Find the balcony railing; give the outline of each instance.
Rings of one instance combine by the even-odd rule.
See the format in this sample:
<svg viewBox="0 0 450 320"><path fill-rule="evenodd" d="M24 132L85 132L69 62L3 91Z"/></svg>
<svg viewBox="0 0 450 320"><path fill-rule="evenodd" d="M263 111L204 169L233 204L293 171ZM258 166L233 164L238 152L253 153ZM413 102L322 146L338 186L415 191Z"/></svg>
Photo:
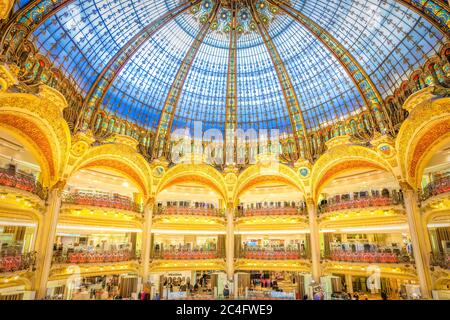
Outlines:
<svg viewBox="0 0 450 320"><path fill-rule="evenodd" d="M268 260L293 260L306 259L308 258L306 252L301 252L297 250L272 250L258 249L254 250L251 249L247 250L241 250L240 257L245 259Z"/></svg>
<svg viewBox="0 0 450 320"><path fill-rule="evenodd" d="M16 172L2 168L0 168L0 185L14 188L32 193L38 196L42 199L45 200L47 196L47 191L40 183L36 181L34 177Z"/></svg>
<svg viewBox="0 0 450 320"><path fill-rule="evenodd" d="M225 256L216 250L170 250L155 250L152 255L153 259L170 260L196 260L215 259L222 258Z"/></svg>
<svg viewBox="0 0 450 320"><path fill-rule="evenodd" d="M1 273L30 270L30 271L34 270L35 265L36 261L36 252L31 252L33 253L21 254L11 255L7 254L7 255L0 256L0 273Z"/></svg>
<svg viewBox="0 0 450 320"><path fill-rule="evenodd" d="M431 256L430 263L431 265L436 267L440 267L444 269L450 269L450 255L441 254L437 255L433 254Z"/></svg>
<svg viewBox="0 0 450 320"><path fill-rule="evenodd" d="M389 197L385 197L379 196L381 197L368 197L357 199L341 200L338 202L330 202L330 201L326 204L319 205L319 209L320 213L324 213L342 210L351 209L367 208L376 207L380 207L394 205L398 205L402 203L400 199Z"/></svg>
<svg viewBox="0 0 450 320"><path fill-rule="evenodd" d="M424 201L434 196L445 193L450 192L450 175L443 177L436 180L432 182L425 187L422 192L422 200Z"/></svg>
<svg viewBox="0 0 450 320"><path fill-rule="evenodd" d="M63 203L67 204L82 205L107 208L117 209L131 211L139 213L142 213L143 211L142 205L135 202L129 197L124 196L116 194L110 195L93 193L85 192L74 192L70 193L65 193L63 196Z"/></svg>
<svg viewBox="0 0 450 320"><path fill-rule="evenodd" d="M335 250L330 255L325 257L326 260L349 262L375 263L412 263L413 259L408 255L400 255L395 253L383 252L355 252Z"/></svg>
<svg viewBox="0 0 450 320"><path fill-rule="evenodd" d="M109 251L87 252L75 252L61 255L58 251L55 251L53 255L53 263L70 264L75 264L98 263L110 263L115 262L130 261L139 259L139 256L135 253L125 250L119 251Z"/></svg>
<svg viewBox="0 0 450 320"><path fill-rule="evenodd" d="M219 209L207 208L200 207L196 208L192 207L161 207L156 210L156 215L163 216L179 215L190 216L197 216L218 217L224 217L224 211Z"/></svg>
<svg viewBox="0 0 450 320"><path fill-rule="evenodd" d="M307 215L307 211L306 208L286 207L282 207L278 208L255 208L240 210L238 210L238 217L245 217L266 216L292 216Z"/></svg>

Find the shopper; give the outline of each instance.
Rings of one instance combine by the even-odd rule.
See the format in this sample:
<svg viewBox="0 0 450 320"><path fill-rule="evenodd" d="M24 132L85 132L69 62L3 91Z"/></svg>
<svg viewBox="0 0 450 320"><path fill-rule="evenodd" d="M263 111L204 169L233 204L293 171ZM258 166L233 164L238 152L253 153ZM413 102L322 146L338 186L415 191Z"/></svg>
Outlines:
<svg viewBox="0 0 450 320"><path fill-rule="evenodd" d="M227 283L224 287L223 294L225 299L228 299L230 294L228 285Z"/></svg>

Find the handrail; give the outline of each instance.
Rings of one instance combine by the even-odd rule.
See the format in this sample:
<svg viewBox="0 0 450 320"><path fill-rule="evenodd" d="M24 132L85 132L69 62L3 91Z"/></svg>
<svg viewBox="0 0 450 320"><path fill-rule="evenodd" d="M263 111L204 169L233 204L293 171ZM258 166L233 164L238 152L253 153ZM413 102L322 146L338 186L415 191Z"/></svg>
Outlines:
<svg viewBox="0 0 450 320"><path fill-rule="evenodd" d="M139 213L142 213L143 211L142 205L137 203L129 197L116 194L112 195L99 194L91 192L67 192L63 194L63 203L70 204L81 205L85 205L99 207L111 208L132 211Z"/></svg>
<svg viewBox="0 0 450 320"><path fill-rule="evenodd" d="M376 263L413 263L413 259L410 255L392 253L388 252L354 252L338 250L330 252L330 255L325 256L324 259L333 261L350 262Z"/></svg>
<svg viewBox="0 0 450 320"><path fill-rule="evenodd" d="M13 254L15 255L8 254L0 256L0 273L1 273L30 270L30 271L34 271L35 266L36 262L36 252L32 252L24 254Z"/></svg>
<svg viewBox="0 0 450 320"><path fill-rule="evenodd" d="M349 209L366 208L375 207L379 207L402 204L401 198L385 197L381 196L375 197L371 196L357 199L342 200L338 202L330 203L319 205L319 212L324 213L342 210ZM327 200L331 202L333 200Z"/></svg>
<svg viewBox="0 0 450 320"><path fill-rule="evenodd" d="M45 200L47 196L47 190L43 187L41 183L37 181L34 177L10 170L4 168L0 168L0 185L18 189L32 193L36 195L43 200Z"/></svg>
<svg viewBox="0 0 450 320"><path fill-rule="evenodd" d="M240 257L245 259L268 260L292 260L307 259L309 258L306 251L300 251L297 249L273 249L269 250L263 249L242 249L240 252Z"/></svg>
<svg viewBox="0 0 450 320"><path fill-rule="evenodd" d="M444 269L450 269L450 255L444 254L431 254L430 257L430 264L431 266L440 267Z"/></svg>
<svg viewBox="0 0 450 320"><path fill-rule="evenodd" d="M80 252L74 252L66 254L61 255L60 252L56 251L53 252L53 262L63 264L68 263L73 264L96 263L104 263L126 261L130 261L139 259L139 255L133 252L126 250L118 250L116 251L100 251L88 252L84 251Z"/></svg>
<svg viewBox="0 0 450 320"><path fill-rule="evenodd" d="M243 217L266 216L302 216L307 215L307 211L306 207L280 207L276 208L254 208L239 210L237 210L237 217Z"/></svg>
<svg viewBox="0 0 450 320"><path fill-rule="evenodd" d="M160 207L156 210L155 215L159 216L182 215L200 216L219 217L224 217L224 210L209 208L197 207L199 208L187 207L178 207L174 206L172 207Z"/></svg>
<svg viewBox="0 0 450 320"><path fill-rule="evenodd" d="M424 201L434 196L445 193L450 192L450 175L449 175L435 180L427 185L422 191L422 201Z"/></svg>
<svg viewBox="0 0 450 320"><path fill-rule="evenodd" d="M224 258L224 254L216 250L161 250L157 250L153 252L152 257L153 259L162 260L194 260L211 259Z"/></svg>

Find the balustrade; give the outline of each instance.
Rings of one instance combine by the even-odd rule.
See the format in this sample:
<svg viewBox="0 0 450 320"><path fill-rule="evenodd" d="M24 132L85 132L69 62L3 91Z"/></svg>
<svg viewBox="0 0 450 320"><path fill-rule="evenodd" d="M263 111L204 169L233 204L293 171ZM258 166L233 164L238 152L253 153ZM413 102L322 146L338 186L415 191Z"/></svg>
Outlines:
<svg viewBox="0 0 450 320"><path fill-rule="evenodd" d="M450 269L450 255L444 254L431 254L430 263L431 266L440 267L444 269Z"/></svg>
<svg viewBox="0 0 450 320"><path fill-rule="evenodd" d="M130 261L135 260L139 258L136 254L130 251L126 250L119 250L117 251L100 251L88 252L84 251L80 252L74 252L65 254L61 254L57 251L54 252L53 257L53 262L56 263L81 264L88 263L106 263L126 261Z"/></svg>
<svg viewBox="0 0 450 320"><path fill-rule="evenodd" d="M245 217L266 216L292 216L307 215L306 207L299 208L297 207L276 207L272 208L252 208L240 210L237 211L239 217Z"/></svg>
<svg viewBox="0 0 450 320"><path fill-rule="evenodd" d="M240 257L245 259L268 260L291 260L306 259L307 257L306 252L302 252L298 250L294 249L291 250L287 249L288 250L280 249L276 250L268 249L245 249L241 251Z"/></svg>
<svg viewBox="0 0 450 320"><path fill-rule="evenodd" d="M412 258L408 255L404 254L404 255L391 252L354 252L346 251L336 250L331 252L330 256L325 258L333 261L352 262L375 263L412 263Z"/></svg>
<svg viewBox="0 0 450 320"><path fill-rule="evenodd" d="M142 213L143 211L142 205L135 202L132 198L116 194L111 195L105 194L101 194L86 192L74 192L70 193L64 193L63 198L63 203L68 204L83 205L109 208L118 209Z"/></svg>
<svg viewBox="0 0 450 320"><path fill-rule="evenodd" d="M371 196L355 199L342 199L337 201L329 199L326 203L319 205L319 209L320 213L324 213L342 210L353 209L365 208L376 207L381 207L401 204L402 202L400 198L377 196Z"/></svg>
<svg viewBox="0 0 450 320"><path fill-rule="evenodd" d="M47 195L47 190L38 182L36 180L33 176L20 173L13 170L3 169L5 168L0 168L0 185L18 189L32 193L38 196L42 199L46 199Z"/></svg>
<svg viewBox="0 0 450 320"><path fill-rule="evenodd" d="M29 270L33 270L36 262L36 251L31 253L23 254L10 254L6 253L5 255L0 255L0 273L9 272L22 271Z"/></svg>
<svg viewBox="0 0 450 320"><path fill-rule="evenodd" d="M198 207L161 207L157 210L155 215L160 216L184 215L189 216L198 216L219 217L224 217L224 210L216 209L212 208Z"/></svg>
<svg viewBox="0 0 450 320"><path fill-rule="evenodd" d="M168 250L156 250L153 254L153 259L172 260L198 260L211 259L224 258L218 251L214 250Z"/></svg>
<svg viewBox="0 0 450 320"><path fill-rule="evenodd" d="M424 201L434 196L445 193L450 192L450 175L437 179L434 181L430 183L423 189L422 194L422 201Z"/></svg>

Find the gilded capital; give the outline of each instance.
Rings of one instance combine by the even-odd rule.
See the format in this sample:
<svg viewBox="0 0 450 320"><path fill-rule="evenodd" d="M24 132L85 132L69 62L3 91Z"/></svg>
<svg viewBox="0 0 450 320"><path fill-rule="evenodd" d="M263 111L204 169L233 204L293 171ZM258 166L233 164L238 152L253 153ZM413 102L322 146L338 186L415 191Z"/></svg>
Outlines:
<svg viewBox="0 0 450 320"><path fill-rule="evenodd" d="M61 196L63 191L66 186L67 182L67 180L60 180L52 186L50 190L53 191L57 191L59 197L60 196Z"/></svg>
<svg viewBox="0 0 450 320"><path fill-rule="evenodd" d="M411 191L415 192L415 190L407 181L403 180L399 181L399 183L400 187L403 192Z"/></svg>

